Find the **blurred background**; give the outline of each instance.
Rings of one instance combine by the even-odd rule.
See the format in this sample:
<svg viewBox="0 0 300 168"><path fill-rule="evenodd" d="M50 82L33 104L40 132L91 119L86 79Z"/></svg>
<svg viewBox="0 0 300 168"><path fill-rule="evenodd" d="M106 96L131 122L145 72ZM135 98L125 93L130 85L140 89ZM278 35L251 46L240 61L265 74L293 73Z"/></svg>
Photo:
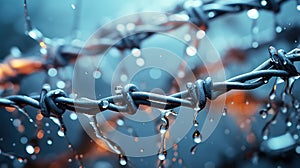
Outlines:
<svg viewBox="0 0 300 168"><path fill-rule="evenodd" d="M274 142L276 150L266 150L262 138L262 130L268 120L272 116L262 117L259 112L268 102L269 94L275 81L274 79L267 84L257 89L249 91L232 91L227 94L226 103L226 109L216 129L208 140L198 145L196 152L192 154L191 149L194 145L192 137L193 129L176 145L169 149L164 167L203 167L207 168L218 167L295 167L300 164L300 146L298 146L298 137L292 134L293 143L290 143L290 137L284 136L287 132L286 125L286 115L279 116L278 122L272 126L272 136L281 138ZM76 114L68 111L64 114L64 120L68 131L67 138L59 135L58 125L48 118L43 118L34 108L26 107L25 109L37 125L29 122L15 109L1 108L0 137L0 168L13 167L79 167L81 161L84 167L106 168L115 167L121 167L118 156L97 145L85 132L80 124ZM255 20L249 11L225 15L210 21L206 33L222 60L227 78L250 71L270 57L267 50L270 45L289 51L299 46L300 18L297 1L291 0L282 4L280 12L276 14L272 12L259 10ZM27 3L33 26L42 32L45 37L69 43L74 40L74 35L81 41L85 41L104 24L123 16L140 12L151 11L172 12L177 5L182 5L186 2L182 0L169 0L161 1L155 0L133 1L127 2L119 0L104 1L56 0L49 1L29 0ZM0 6L0 37L2 41L0 47L0 57L3 61L10 55L21 55L25 57L40 57L39 44L25 34L25 25L23 1L2 0ZM73 65L35 73L23 77L18 86L13 86L13 93L31 95L38 94L44 83L49 83L52 88L62 88L72 97L72 87ZM141 47L161 47L178 55L182 55L186 49L185 45L169 38L158 35L145 40ZM163 74L161 78L157 80L149 78L136 78L135 83L144 82L150 84L145 90L151 90L150 86L161 87L167 94L172 88L172 78ZM158 167L157 155L145 157L128 157L128 163L126 167ZM115 125L118 129L129 132L135 129L139 130L140 125L125 118L122 124ZM110 85L100 79L96 81L98 86L96 91L100 98L104 96L109 96ZM145 125L142 131L156 132L160 119L159 117L152 122ZM295 99L299 98L299 81L296 80L292 92ZM111 115L111 121L116 122L121 117ZM281 92L284 84L279 82L277 91ZM201 122L206 115L205 111L198 117ZM206 77L200 70L196 77ZM1 95L7 95L4 88ZM132 51L125 51L125 55L130 53ZM73 26L78 27L75 32ZM101 73L105 73L105 67ZM68 146L72 143L72 149ZM298 69L299 64L295 63ZM106 71L110 71L108 66Z"/></svg>

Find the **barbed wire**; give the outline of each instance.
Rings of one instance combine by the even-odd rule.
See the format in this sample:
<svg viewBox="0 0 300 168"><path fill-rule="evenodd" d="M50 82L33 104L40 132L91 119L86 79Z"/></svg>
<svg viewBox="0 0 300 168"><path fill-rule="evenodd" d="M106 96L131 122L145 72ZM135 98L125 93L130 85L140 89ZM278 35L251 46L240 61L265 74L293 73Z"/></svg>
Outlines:
<svg viewBox="0 0 300 168"><path fill-rule="evenodd" d="M280 77L284 79L294 76L298 76L299 74L293 63L296 61L300 61L300 49L298 48L286 53L282 49L278 50L271 46L269 49L270 58L250 72L236 76L222 82L213 82L209 76L204 80L200 79L194 83L186 83L187 90L167 96L138 90L138 88L133 84L127 84L124 88L118 87L115 95L97 100L93 100L88 98L77 98L73 99L68 97L65 92L59 89L54 90L50 90L49 85L44 85L40 95L31 96L21 95L13 95L2 98L0 98L0 105L6 107L17 107L31 106L38 109L41 109L41 113L46 117L54 116L60 118L66 110L69 110L90 115L95 115L100 112L107 110L119 112L126 112L130 114L134 114L140 105L144 105L162 109L173 109L180 106L194 108L198 106L201 111L206 105L207 98L208 99L212 100L225 93L233 89L248 90L257 88L267 83L270 78L275 77Z"/></svg>
<svg viewBox="0 0 300 168"><path fill-rule="evenodd" d="M41 53L45 57L19 57L9 57L0 64L0 84L4 84L8 82L13 82L18 83L20 77L40 71L46 70L53 67L55 68L64 67L75 61L74 60L81 55L95 55L104 53L108 49L113 46L120 50L136 48L140 48L142 41L157 33L162 33L172 31L181 27L181 26L193 23L201 29L207 30L209 21L223 15L231 13L235 13L251 9L271 11L275 13L279 13L281 5L287 0L281 0L273 1L269 0L223 1L212 1L204 3L200 1L196 1L193 3L188 3L182 4L165 17L162 22L155 25L151 25L148 23L144 23L142 19L138 18L134 25L134 29L130 30L119 30L115 27L109 27L103 30L97 35L98 39L94 42L84 47L80 45L70 44L58 44L55 40L44 37L42 33L32 25L30 17L28 13L27 4L26 0L24 0L24 14L26 26L26 34L33 39L38 42L41 49ZM121 37L123 38L119 41L115 41Z"/></svg>

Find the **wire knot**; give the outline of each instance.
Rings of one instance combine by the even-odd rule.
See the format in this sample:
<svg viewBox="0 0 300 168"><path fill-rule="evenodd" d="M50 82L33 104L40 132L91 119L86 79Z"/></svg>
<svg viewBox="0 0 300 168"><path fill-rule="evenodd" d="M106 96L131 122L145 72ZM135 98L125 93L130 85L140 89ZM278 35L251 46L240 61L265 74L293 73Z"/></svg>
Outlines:
<svg viewBox="0 0 300 168"><path fill-rule="evenodd" d="M137 112L138 108L138 107L135 103L132 97L132 92L138 91L138 87L137 89L136 85L132 84L129 84L125 86L122 92L123 98L123 104L124 102L127 106L128 112L130 114L135 114Z"/></svg>
<svg viewBox="0 0 300 168"><path fill-rule="evenodd" d="M281 50L277 50L272 46L270 46L269 49L270 59L272 64L273 64L276 69L281 70L287 71L291 76L295 76L299 75L296 68L292 62L286 57L286 54L284 50L280 49Z"/></svg>
<svg viewBox="0 0 300 168"><path fill-rule="evenodd" d="M206 106L207 98L210 99L212 99L212 79L209 77L208 77L204 80L200 79L195 82L195 85L189 82L186 86L188 90L188 92L192 100L194 106L197 107L197 105L200 109L200 110L204 108Z"/></svg>
<svg viewBox="0 0 300 168"><path fill-rule="evenodd" d="M48 87L43 87L40 96L40 102L39 100L42 115L45 117L49 117L52 115L57 117L62 116L66 109L67 108L63 105L55 102L55 99L58 97L67 97L66 93L62 90L58 89L49 91L51 89Z"/></svg>

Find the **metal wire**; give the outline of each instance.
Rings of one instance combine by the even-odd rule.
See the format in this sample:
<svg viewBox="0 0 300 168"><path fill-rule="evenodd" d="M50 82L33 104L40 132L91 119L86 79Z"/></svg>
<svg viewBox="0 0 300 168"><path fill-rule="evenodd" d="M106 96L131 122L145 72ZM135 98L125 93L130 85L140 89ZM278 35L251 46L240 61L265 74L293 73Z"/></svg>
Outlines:
<svg viewBox="0 0 300 168"><path fill-rule="evenodd" d="M204 3L199 6L194 6L184 7L184 5L171 12L174 14L167 15L167 19L161 23L154 25L147 23L143 23L142 18L135 24L135 29L122 35L124 38L119 41L114 40L120 38L120 33L114 28L109 27L98 34L98 40L94 43L84 47L80 46L70 45L65 44L56 46L51 44L48 44L42 34L32 26L28 12L26 0L24 0L24 14L27 26L26 31L27 33L33 30L38 32L41 37L35 40L40 43L42 41L42 45L46 45L47 55L44 59L20 58L11 58L0 64L0 70L1 74L0 79L0 84L13 81L18 82L18 78L22 77L22 75L25 75L51 68L52 67L56 68L63 67L73 62L80 55L91 55L102 54L109 48L113 46L120 50L138 48L141 46L142 41L157 33L162 33L174 30L184 25L192 23L205 30L207 29L209 21L225 14L241 12L241 11L253 9L271 11L275 13L278 13L282 4L288 0L278 0L274 1L270 0L266 0L266 3L261 3L261 0L246 0L224 1L212 1ZM21 70L26 66L36 67L25 73ZM14 66L13 61L18 61L18 67ZM177 17L179 16L186 16L184 17Z"/></svg>
<svg viewBox="0 0 300 168"><path fill-rule="evenodd" d="M52 116L59 117L67 110L75 111L79 113L83 113L93 115L103 111L108 110L119 112L124 112L134 114L138 108L139 105L144 105L162 109L171 109L181 106L193 108L198 105L200 109L205 107L206 100L209 99L213 100L219 96L233 89L245 90L254 89L267 83L268 80L273 77L280 77L284 79L294 76L298 76L298 72L293 64L296 61L300 61L300 49L298 48L286 53L282 50L277 50L273 47L269 47L270 58L250 72L233 77L223 82L212 82L212 78L208 77L204 80L199 79L193 84L187 84L187 90L174 94L168 96L151 93L149 92L139 91L135 85L131 84L125 86L120 94L115 95L97 100L93 100L86 98L78 98L74 99L68 98L62 90L50 90L46 87L43 88L40 95L31 96L21 95L14 95L2 98L0 98L0 104L3 108L7 106L11 107L20 106L18 107L31 106L38 109L41 109L42 114L46 117Z"/></svg>

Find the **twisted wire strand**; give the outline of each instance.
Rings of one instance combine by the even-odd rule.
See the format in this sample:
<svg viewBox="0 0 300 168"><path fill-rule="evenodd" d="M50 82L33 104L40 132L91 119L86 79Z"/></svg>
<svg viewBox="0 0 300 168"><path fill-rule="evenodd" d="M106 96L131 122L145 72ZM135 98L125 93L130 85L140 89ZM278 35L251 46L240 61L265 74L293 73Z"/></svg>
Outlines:
<svg viewBox="0 0 300 168"><path fill-rule="evenodd" d="M246 90L254 89L267 83L268 80L273 77L280 77L284 79L294 76L298 76L299 74L293 64L296 61L300 61L300 49L297 48L286 54L283 50L277 50L273 47L269 47L270 58L250 72L236 76L222 82L212 82L212 78L208 77L204 80L198 79L195 84L187 83L187 90L170 95L163 95L140 91L138 89L135 85L131 84L126 85L120 94L115 95L97 100L94 100L86 98L80 98L74 99L67 97L63 91L58 89L52 90L46 87L43 88L40 95L31 96L21 95L13 95L1 98L0 99L0 106L4 107L8 106L13 107L17 106L21 107L26 106L31 106L38 109L41 109L41 113L46 117L52 116L59 117L67 110L75 111L79 113L83 113L93 115L103 111L108 110L119 112L126 112L130 114L134 114L138 108L139 104L161 109L171 109L182 106L193 108L198 105L201 110L205 107L207 98L212 100L225 93L233 89Z"/></svg>
<svg viewBox="0 0 300 168"><path fill-rule="evenodd" d="M117 31L115 27L109 27L105 30L99 33L97 41L84 47L80 46L66 44L57 46L53 45L51 39L46 39L39 31L32 26L28 12L26 0L24 0L24 14L27 27L26 32L33 39L40 43L40 46L46 48L47 52L47 57L37 59L29 57L13 58L3 61L0 65L0 84L4 84L11 81L18 82L21 76L48 69L52 67L56 68L63 67L73 62L79 55L95 55L104 53L109 48L113 46L120 50L136 48L140 48L142 41L157 33L162 33L172 31L184 25L192 23L198 26L202 29L206 30L208 26L209 21L223 15L231 13L235 13L251 9L264 10L271 11L275 13L278 13L282 4L288 0L278 0L274 1L270 0L266 0L264 5L260 0L245 0L223 1L212 1L204 3L199 6L192 6L183 8L183 5L171 14L167 15L167 20L155 25L150 25L139 20L136 24L134 30L126 33L120 41L116 41L120 36L120 32ZM29 34L33 30L38 32L38 38ZM24 70L27 66L27 70L25 73ZM47 40L51 42L47 44Z"/></svg>

